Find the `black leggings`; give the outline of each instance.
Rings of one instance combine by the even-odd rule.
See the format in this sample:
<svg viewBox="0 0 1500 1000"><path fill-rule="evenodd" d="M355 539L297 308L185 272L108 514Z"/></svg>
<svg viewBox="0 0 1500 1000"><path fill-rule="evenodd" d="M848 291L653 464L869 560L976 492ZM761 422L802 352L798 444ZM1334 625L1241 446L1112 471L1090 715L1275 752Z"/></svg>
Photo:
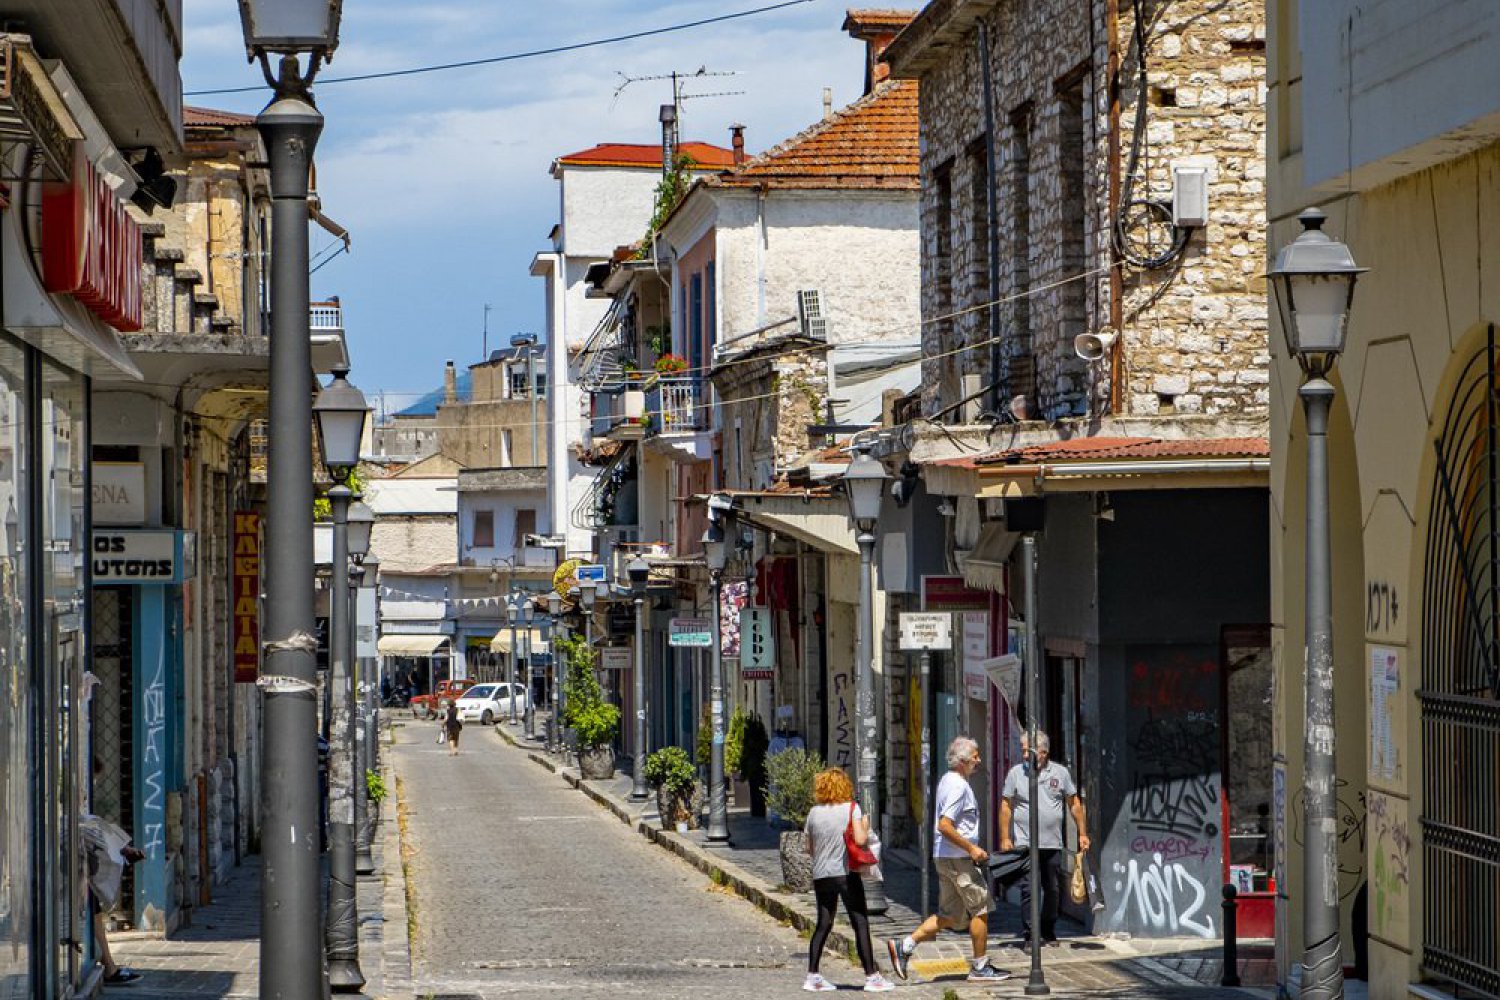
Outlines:
<svg viewBox="0 0 1500 1000"><path fill-rule="evenodd" d="M817 923L809 945L809 972L818 973L819 962L834 921L839 900L842 899L855 933L857 951L867 976L879 971L874 959L862 879L858 874L814 879L813 886L817 908Z"/></svg>

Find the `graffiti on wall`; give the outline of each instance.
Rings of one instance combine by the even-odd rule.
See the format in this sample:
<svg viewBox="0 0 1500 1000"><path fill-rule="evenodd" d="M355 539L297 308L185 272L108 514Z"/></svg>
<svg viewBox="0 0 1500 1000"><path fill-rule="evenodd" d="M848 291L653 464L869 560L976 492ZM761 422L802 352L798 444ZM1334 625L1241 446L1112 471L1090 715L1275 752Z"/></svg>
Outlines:
<svg viewBox="0 0 1500 1000"><path fill-rule="evenodd" d="M1113 876L1113 907L1107 915L1108 930L1148 936L1216 936L1217 891L1222 855L1223 793L1220 769L1219 672L1215 651L1207 648L1141 647L1129 651L1125 752L1107 762L1122 773L1124 796L1103 861Z"/></svg>
<svg viewBox="0 0 1500 1000"><path fill-rule="evenodd" d="M164 756L166 717L166 708L164 678L164 657L159 657L148 682L142 699L145 742L142 766L142 785L144 792L141 805L142 825L141 849L149 859L161 859L164 855L165 790L164 786L166 769Z"/></svg>
<svg viewBox="0 0 1500 1000"><path fill-rule="evenodd" d="M1362 791L1351 794L1347 781L1336 778L1336 815L1338 846L1338 875L1340 900L1349 898L1364 880L1366 849L1366 793ZM1293 842L1302 847L1305 839L1305 789L1298 789L1292 797L1290 826Z"/></svg>
<svg viewBox="0 0 1500 1000"><path fill-rule="evenodd" d="M1372 790L1368 796L1368 819L1371 842L1370 916L1372 932L1400 943L1409 939L1409 900L1411 839L1406 801Z"/></svg>

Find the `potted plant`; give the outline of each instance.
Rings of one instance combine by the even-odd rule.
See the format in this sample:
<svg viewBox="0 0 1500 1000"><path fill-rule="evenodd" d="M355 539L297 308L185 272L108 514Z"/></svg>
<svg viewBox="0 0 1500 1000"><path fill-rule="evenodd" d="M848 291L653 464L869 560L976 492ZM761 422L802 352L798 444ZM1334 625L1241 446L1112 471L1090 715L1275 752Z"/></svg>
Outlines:
<svg viewBox="0 0 1500 1000"><path fill-rule="evenodd" d="M663 829L677 829L680 833L697 827L701 803L701 792L694 766L687 752L680 747L668 746L646 756L643 769L646 780L656 791L658 812Z"/></svg>
<svg viewBox="0 0 1500 1000"><path fill-rule="evenodd" d="M791 748L768 757L765 768L767 779L766 793L768 805L784 826L780 836L779 850L784 885L789 892L807 892L812 890L812 865L803 828L808 814L814 803L814 778L825 766L819 754L799 748Z"/></svg>
<svg viewBox="0 0 1500 1000"><path fill-rule="evenodd" d="M663 353L656 361L654 367L657 373L667 375L676 374L686 371L688 367L687 359L672 353Z"/></svg>
<svg viewBox="0 0 1500 1000"><path fill-rule="evenodd" d="M606 701L594 671L596 655L581 636L556 640L567 665L564 689L566 703L565 724L575 731L580 771L585 779L608 779L613 777L615 766L613 744L619 725L620 713L618 708Z"/></svg>

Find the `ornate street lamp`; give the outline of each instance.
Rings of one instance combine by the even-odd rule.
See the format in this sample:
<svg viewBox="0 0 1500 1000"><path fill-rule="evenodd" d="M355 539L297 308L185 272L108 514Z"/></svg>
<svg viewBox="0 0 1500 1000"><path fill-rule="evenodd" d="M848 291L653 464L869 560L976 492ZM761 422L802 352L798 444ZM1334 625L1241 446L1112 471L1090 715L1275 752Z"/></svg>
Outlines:
<svg viewBox="0 0 1500 1000"><path fill-rule="evenodd" d="M873 654L874 645L873 554L876 537L874 533L880 513L885 487L889 477L880 462L871 456L867 444L853 445L851 461L843 477L850 519L856 530L861 562L859 598L859 637L857 663L856 781L861 810L874 822L878 806L876 790L878 729L874 691ZM883 913L888 908L881 883L867 874L864 878L869 913Z"/></svg>
<svg viewBox="0 0 1500 1000"><path fill-rule="evenodd" d="M353 650L353 605L348 566L353 550L349 519L353 492L341 481L327 492L333 516L332 584L329 595L330 671L325 697L331 712L328 823L329 865L328 915L325 930L329 986L339 992L356 992L366 983L359 965L356 877L355 816ZM323 463L334 480L343 480L358 462L360 441L369 410L363 394L346 380L344 372L337 372L332 383L320 390L311 408L316 421ZM360 559L368 549L373 514L357 530Z"/></svg>
<svg viewBox="0 0 1500 1000"><path fill-rule="evenodd" d="M316 673L313 615L312 455L309 431L312 384L309 320L309 178L323 118L311 101L309 89L320 63L328 60L337 46L341 0L241 0L240 8L248 57L258 61L275 97L256 120L270 161L272 217L266 557L262 734L263 774L275 777L262 783L262 914L260 944L260 995L264 998L321 996L325 986L318 930L320 912L318 838L306 835L318 825ZM277 74L271 72L269 57L281 56ZM298 63L306 54L306 72Z"/></svg>
<svg viewBox="0 0 1500 1000"><path fill-rule="evenodd" d="M519 720L516 706L516 696L518 688L518 661L520 648L517 628L524 623L529 625L529 610L521 592L515 591L510 596L507 606L507 616L511 632L511 647L509 659L510 687L509 723L515 726Z"/></svg>
<svg viewBox="0 0 1500 1000"><path fill-rule="evenodd" d="M579 582L577 586L579 601L583 615L585 626L585 635L586 645L592 649L593 637L593 615L597 584L593 580Z"/></svg>
<svg viewBox="0 0 1500 1000"><path fill-rule="evenodd" d="M370 549L375 516L373 511L357 494L348 511L349 548L350 554L356 565L362 565Z"/></svg>
<svg viewBox="0 0 1500 1000"><path fill-rule="evenodd" d="M647 742L647 723L644 635L645 602L650 572L649 564L637 554L627 565L626 569L635 606L635 648L633 684L635 716L633 755L633 784L630 799L643 802L649 795L644 771Z"/></svg>
<svg viewBox="0 0 1500 1000"><path fill-rule="evenodd" d="M727 818L727 792L725 768L725 685L722 642L722 575L727 565L730 547L723 522L731 519L730 513L718 511L711 501L710 512L711 520L702 542L706 567L710 574L713 630L710 689L711 742L709 805L709 818L705 837L708 844L727 845L730 836Z"/></svg>
<svg viewBox="0 0 1500 1000"><path fill-rule="evenodd" d="M1300 996L1317 1000L1338 1000L1344 992L1339 931L1333 639L1331 612L1331 558L1327 439L1329 415L1336 388L1325 378L1344 349L1348 314L1357 277L1367 269L1357 267L1347 246L1321 231L1327 217L1314 207L1298 216L1304 232L1280 250L1269 273L1288 350L1307 376L1299 391L1307 426L1305 679L1303 917L1304 953Z"/></svg>

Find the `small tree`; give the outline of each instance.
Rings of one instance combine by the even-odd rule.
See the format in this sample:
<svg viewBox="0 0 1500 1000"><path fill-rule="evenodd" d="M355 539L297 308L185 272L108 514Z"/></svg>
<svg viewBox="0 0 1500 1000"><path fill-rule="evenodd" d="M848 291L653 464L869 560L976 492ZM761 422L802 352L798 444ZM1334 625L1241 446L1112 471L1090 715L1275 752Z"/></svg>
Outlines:
<svg viewBox="0 0 1500 1000"><path fill-rule="evenodd" d="M767 784L766 789L768 807L777 815L798 829L802 827L814 802L814 778L826 766L818 753L794 747L768 757L766 763Z"/></svg>
<svg viewBox="0 0 1500 1000"><path fill-rule="evenodd" d="M564 683L564 694L566 699L565 724L576 731L580 750L588 750L606 746L612 742L618 729L620 716L619 709L606 701L595 674L596 653L583 638L574 636L558 640L559 651L568 665Z"/></svg>

